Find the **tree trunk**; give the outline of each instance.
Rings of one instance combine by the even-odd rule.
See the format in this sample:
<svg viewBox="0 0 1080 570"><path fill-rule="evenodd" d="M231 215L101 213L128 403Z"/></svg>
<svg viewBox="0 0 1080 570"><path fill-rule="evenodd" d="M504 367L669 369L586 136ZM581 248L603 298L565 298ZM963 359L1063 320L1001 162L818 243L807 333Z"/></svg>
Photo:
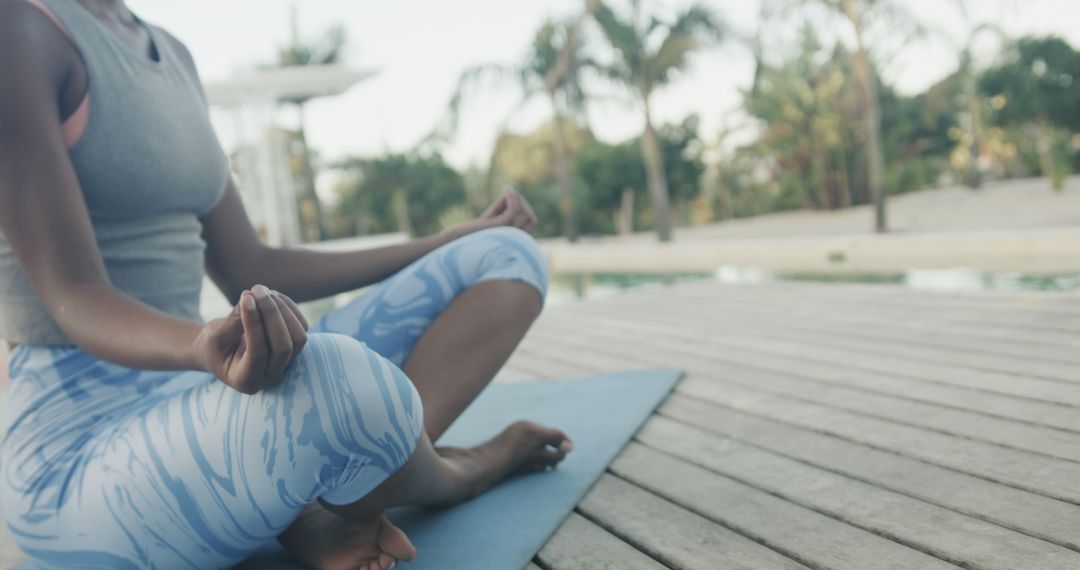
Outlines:
<svg viewBox="0 0 1080 570"><path fill-rule="evenodd" d="M875 207L875 231L881 233L887 231L886 207L886 198L884 186L884 172L885 168L881 135L880 115L877 84L869 62L863 40L863 29L862 14L855 0L844 0L844 12L853 25L857 44L854 62L855 73L862 91L864 106L864 127L866 150L868 157L867 166L870 195Z"/></svg>
<svg viewBox="0 0 1080 570"><path fill-rule="evenodd" d="M833 210L835 207L832 198L827 174L825 150L821 144L815 144L812 151L811 166L811 179L815 185L821 207L826 210Z"/></svg>
<svg viewBox="0 0 1080 570"><path fill-rule="evenodd" d="M413 236L408 203L408 197L407 197L405 188L393 189L392 207L398 230L406 235Z"/></svg>
<svg viewBox="0 0 1080 570"><path fill-rule="evenodd" d="M1036 123L1036 147L1040 162L1040 167L1043 171L1043 175L1049 178L1051 182L1051 187L1056 191L1060 191L1063 187L1063 180L1059 179L1054 154L1052 130L1047 121L1041 120Z"/></svg>
<svg viewBox="0 0 1080 570"><path fill-rule="evenodd" d="M840 194L841 208L847 208L852 205L852 201L850 187L850 178L847 166L847 157L841 145L838 151L839 156L834 156L834 160L837 164L837 175Z"/></svg>
<svg viewBox="0 0 1080 570"><path fill-rule="evenodd" d="M573 164L570 155L569 145L564 128L564 120L558 108L554 93L548 93L554 112L554 137L556 173L560 190L560 199L559 204L562 217L564 235L569 242L573 243L578 240L573 186L574 182Z"/></svg>
<svg viewBox="0 0 1080 570"><path fill-rule="evenodd" d="M314 220L306 220L308 227L304 228L305 238L309 241L313 237L320 241L327 237L323 219L321 204L316 192L315 175L310 152L306 137L306 117L303 103L298 103L297 106L299 119L298 134L302 155L302 168L303 186L300 198L301 202L309 202ZM305 208L301 208L302 213Z"/></svg>
<svg viewBox="0 0 1080 570"><path fill-rule="evenodd" d="M642 155L646 170L648 191L650 196L654 219L659 241L668 242L672 240L672 227L669 192L666 179L666 174L658 138L653 127L649 98L646 94L643 98L645 109L645 129L642 139Z"/></svg>
<svg viewBox="0 0 1080 570"><path fill-rule="evenodd" d="M979 162L981 142L981 107L976 90L974 73L969 71L966 88L968 99L968 110L970 118L970 130L971 142L969 150L969 157L970 163L967 183L970 189L977 190L982 186L982 175L979 169Z"/></svg>
<svg viewBox="0 0 1080 570"><path fill-rule="evenodd" d="M616 231L618 235L628 235L633 232L634 212L634 190L628 187L623 189L621 197L620 205L615 214L615 221Z"/></svg>

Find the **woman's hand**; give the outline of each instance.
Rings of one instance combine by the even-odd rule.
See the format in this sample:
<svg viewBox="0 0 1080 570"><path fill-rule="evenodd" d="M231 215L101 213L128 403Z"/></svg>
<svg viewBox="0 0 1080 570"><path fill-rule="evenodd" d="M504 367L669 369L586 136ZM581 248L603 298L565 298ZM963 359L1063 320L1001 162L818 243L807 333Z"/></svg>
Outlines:
<svg viewBox="0 0 1080 570"><path fill-rule="evenodd" d="M306 345L308 324L295 303L286 296L261 285L256 286L242 293L240 301L230 315L206 324L195 341L194 353L205 369L230 386L244 394L253 394L280 384L289 363Z"/></svg>
<svg viewBox="0 0 1080 570"><path fill-rule="evenodd" d="M452 240L474 232L489 228L506 226L519 228L525 231L531 231L537 223L537 218L532 208L525 198L516 190L508 185L502 189L501 195L485 211L479 218L451 227L444 231Z"/></svg>

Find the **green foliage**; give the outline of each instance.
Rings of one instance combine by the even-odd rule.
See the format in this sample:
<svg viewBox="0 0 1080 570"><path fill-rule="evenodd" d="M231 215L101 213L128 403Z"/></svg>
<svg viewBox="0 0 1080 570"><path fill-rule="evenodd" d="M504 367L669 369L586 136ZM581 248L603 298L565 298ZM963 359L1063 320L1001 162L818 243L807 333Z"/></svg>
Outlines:
<svg viewBox="0 0 1080 570"><path fill-rule="evenodd" d="M744 95L744 105L748 113L762 122L762 134L756 143L758 156L769 159L778 189L774 194L777 208L806 207L835 208L850 204L860 198L852 195L852 172L856 170L857 156L861 153L858 97L852 76L852 57L843 47L825 48L811 28L805 27L802 32L799 51L777 65L761 64L757 86Z"/></svg>
<svg viewBox="0 0 1080 570"><path fill-rule="evenodd" d="M702 47L707 42L720 40L724 33L724 26L719 17L702 4L694 4L676 15L669 23L654 15L646 19L641 10L641 0L632 1L628 10L617 11L606 4L601 5L595 14L595 18L606 38L618 55L616 61L605 69L608 76L646 98L656 88L669 83L676 72L685 69L690 54Z"/></svg>
<svg viewBox="0 0 1080 570"><path fill-rule="evenodd" d="M586 200L581 204L583 233L611 233L614 214L620 205L623 191L628 188L634 191L639 223L652 219L652 213L647 211L646 176L642 161L640 137L613 145L594 140L581 151L577 164L578 174L587 189ZM698 117L690 116L680 123L662 126L658 132L668 185L675 203L688 203L701 193L700 181L704 170L701 154L703 146L698 133Z"/></svg>
<svg viewBox="0 0 1080 570"><path fill-rule="evenodd" d="M1055 189L1061 189L1065 178L1069 173L1072 153L1066 141L1080 126L1080 58L1080 54L1061 38L1051 37L1024 37L1011 44L1000 63L983 74L978 83L981 91L990 97L996 124L1006 127L1025 126L1035 142L1038 158L1038 171L1051 178Z"/></svg>
<svg viewBox="0 0 1080 570"><path fill-rule="evenodd" d="M759 62L756 86L744 94L744 109L761 123L759 138L723 161L719 184L729 192L735 216L755 215L771 211L807 207L831 209L869 202L865 130L861 122L861 102L854 77L854 56L840 44L824 46L813 29L806 25L801 32L797 50L775 63ZM883 83L879 91L886 187L895 194L935 184L948 165L949 155L957 145L948 134L955 129L962 84L952 76L923 93L912 97L900 96Z"/></svg>
<svg viewBox="0 0 1080 570"><path fill-rule="evenodd" d="M363 234L399 231L409 231L414 235L431 234L441 229L440 219L458 218L446 213L450 209L463 204L466 196L464 179L459 173L445 163L439 155L423 156L395 154L383 157L363 159L350 159L340 166L351 176L338 187L339 197L338 214L349 222L354 232Z"/></svg>
<svg viewBox="0 0 1080 570"><path fill-rule="evenodd" d="M1046 121L1074 130L1080 128L1080 67L1080 54L1062 39L1055 37L1025 37L1018 40L1009 47L1002 62L985 72L979 80L980 90L989 97L999 97L995 117L998 123L1004 125L1018 125Z"/></svg>
<svg viewBox="0 0 1080 570"><path fill-rule="evenodd" d="M601 142L594 142L586 146L579 155L577 166L579 176L587 188L586 203L579 209L583 231L593 233L614 233L613 213L618 209L625 189L633 191L639 204L645 199L645 173L642 163L639 139L616 144L608 144Z"/></svg>

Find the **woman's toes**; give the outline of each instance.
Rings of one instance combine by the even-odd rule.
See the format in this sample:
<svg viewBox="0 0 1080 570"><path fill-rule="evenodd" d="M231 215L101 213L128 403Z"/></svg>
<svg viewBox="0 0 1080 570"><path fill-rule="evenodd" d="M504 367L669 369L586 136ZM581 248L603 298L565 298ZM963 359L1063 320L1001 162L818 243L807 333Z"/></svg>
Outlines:
<svg viewBox="0 0 1080 570"><path fill-rule="evenodd" d="M388 520L383 518L382 525L379 532L378 541L380 547L383 551L391 560L412 560L416 555L416 549L407 536L402 530L395 526Z"/></svg>
<svg viewBox="0 0 1080 570"><path fill-rule="evenodd" d="M542 449L534 455L533 460L539 463L547 465L555 465L562 461L566 457L566 453L560 450Z"/></svg>
<svg viewBox="0 0 1080 570"><path fill-rule="evenodd" d="M559 430L550 428L542 428L542 440L544 444L553 448L568 451L572 448L572 443L567 435L563 432Z"/></svg>

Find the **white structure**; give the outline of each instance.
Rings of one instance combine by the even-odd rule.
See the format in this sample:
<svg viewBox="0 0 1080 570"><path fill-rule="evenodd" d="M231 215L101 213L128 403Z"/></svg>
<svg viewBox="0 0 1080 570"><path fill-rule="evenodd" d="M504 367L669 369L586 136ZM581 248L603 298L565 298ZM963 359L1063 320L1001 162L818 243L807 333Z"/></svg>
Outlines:
<svg viewBox="0 0 1080 570"><path fill-rule="evenodd" d="M337 95L347 90L357 83L374 75L375 71L351 69L340 65L320 65L257 70L238 75L231 79L207 84L206 89L220 133L231 135L223 142L234 152L233 168L240 181L243 199L255 226L270 245L285 245L298 243L300 232L292 177L288 163L287 141L280 129L275 128L277 114L281 105L290 101Z"/></svg>

